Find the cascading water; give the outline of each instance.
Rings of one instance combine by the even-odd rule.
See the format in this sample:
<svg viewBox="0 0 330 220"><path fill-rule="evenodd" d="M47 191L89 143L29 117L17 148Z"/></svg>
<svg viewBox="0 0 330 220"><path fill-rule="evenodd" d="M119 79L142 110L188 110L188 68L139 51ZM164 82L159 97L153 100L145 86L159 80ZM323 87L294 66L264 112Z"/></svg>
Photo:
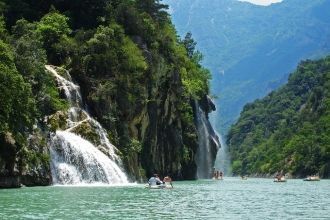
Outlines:
<svg viewBox="0 0 330 220"><path fill-rule="evenodd" d="M70 104L68 115L67 126L66 130L57 130L51 139L50 143L51 165L51 170L54 184L74 184L95 183L118 184L128 183L127 177L120 167L122 162L116 153L117 149L109 142L105 129L82 108L82 101L79 86L74 84L71 79L70 74L65 70L54 66L46 65L46 69L55 76L59 88L64 94ZM100 144L96 146L87 140L74 133L74 130L85 123L88 123L98 135ZM61 69L62 75L57 72Z"/></svg>
<svg viewBox="0 0 330 220"><path fill-rule="evenodd" d="M219 170L223 172L225 176L231 176L231 165L230 158L228 150L228 147L224 140L222 136L218 134L220 140L221 148L219 149L215 163L215 169Z"/></svg>
<svg viewBox="0 0 330 220"><path fill-rule="evenodd" d="M231 164L230 155L228 151L228 147L225 141L225 139L222 134L217 133L217 135L219 138L220 143L221 147L217 153L216 159L214 165L215 170L218 170L223 172L225 176L230 176L232 175L231 170ZM213 112L210 116L210 120L213 127L216 127L214 123L218 120L217 117L219 115L217 112Z"/></svg>
<svg viewBox="0 0 330 220"><path fill-rule="evenodd" d="M205 114L199 106L197 101L195 101L195 118L198 131L198 143L199 145L195 160L197 165L197 179L207 179L211 177L213 172L214 162L216 153L220 146L219 140Z"/></svg>

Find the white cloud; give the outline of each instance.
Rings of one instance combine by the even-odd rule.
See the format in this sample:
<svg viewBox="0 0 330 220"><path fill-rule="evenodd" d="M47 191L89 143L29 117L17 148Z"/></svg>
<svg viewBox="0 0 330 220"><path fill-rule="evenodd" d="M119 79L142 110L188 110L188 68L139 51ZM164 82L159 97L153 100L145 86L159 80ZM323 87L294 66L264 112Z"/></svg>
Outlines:
<svg viewBox="0 0 330 220"><path fill-rule="evenodd" d="M278 3L284 1L282 0L238 0L244 2L249 2L253 4L265 6L267 6L273 3Z"/></svg>

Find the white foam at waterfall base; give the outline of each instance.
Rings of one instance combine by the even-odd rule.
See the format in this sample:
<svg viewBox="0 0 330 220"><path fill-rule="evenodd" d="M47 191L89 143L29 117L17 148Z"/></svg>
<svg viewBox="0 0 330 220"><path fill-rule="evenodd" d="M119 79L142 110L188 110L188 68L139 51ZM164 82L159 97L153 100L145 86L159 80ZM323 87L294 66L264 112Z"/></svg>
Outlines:
<svg viewBox="0 0 330 220"><path fill-rule="evenodd" d="M126 183L128 182L126 177L117 164L95 147L92 143L73 133L65 131L57 131L55 136L52 140L51 146L53 159L52 164L54 183L68 184L89 183L106 183L113 184Z"/></svg>

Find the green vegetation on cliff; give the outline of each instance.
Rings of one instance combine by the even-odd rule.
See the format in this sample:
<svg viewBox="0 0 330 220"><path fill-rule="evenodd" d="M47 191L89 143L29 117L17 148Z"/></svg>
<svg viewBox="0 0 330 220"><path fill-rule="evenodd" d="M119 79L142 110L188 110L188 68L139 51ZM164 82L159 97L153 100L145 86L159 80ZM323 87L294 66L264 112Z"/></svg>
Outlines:
<svg viewBox="0 0 330 220"><path fill-rule="evenodd" d="M243 110L237 123L231 127L228 137L228 142L233 162L233 173L237 175L242 174L272 174L281 171L302 177L317 173L324 177L330 177L330 67L330 57L325 58L317 61L312 61L308 60L301 63L293 74L291 74L287 84L262 99L246 105Z"/></svg>
<svg viewBox="0 0 330 220"><path fill-rule="evenodd" d="M51 75L45 72L44 65L51 64L64 67L69 70L73 78L80 85L84 103L88 106L90 113L107 129L110 139L121 151L127 169L132 176L138 177L155 172L168 173L178 178L194 178L196 169L194 157L197 147L197 138L192 105L194 99L201 100L208 94L210 73L200 65L202 56L193 50L195 43L190 36L184 40L179 39L166 11L167 6L162 4L157 0L102 0L60 1L50 0L37 2L26 0L5 0L0 6L0 11L3 15L0 28L1 66L1 78L5 77L8 82L1 79L0 120L1 136L0 172L5 173L7 169L4 165L7 141L6 134L20 135L21 139L27 140L29 134L42 133L43 137L32 147L25 140L21 144L27 152L35 153L34 161L47 161L46 146L47 127L44 123L45 117L67 109L67 104L62 94L60 94ZM12 167L20 150L16 149L13 153ZM32 129L32 125L38 125L38 129ZM60 124L53 121L52 126ZM31 166L31 161L26 163Z"/></svg>

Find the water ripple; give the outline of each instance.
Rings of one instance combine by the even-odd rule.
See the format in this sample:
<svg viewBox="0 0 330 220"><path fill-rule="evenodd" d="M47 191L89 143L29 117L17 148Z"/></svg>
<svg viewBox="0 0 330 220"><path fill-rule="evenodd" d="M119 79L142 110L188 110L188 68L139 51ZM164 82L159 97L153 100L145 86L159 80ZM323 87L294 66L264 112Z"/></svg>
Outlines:
<svg viewBox="0 0 330 220"><path fill-rule="evenodd" d="M161 218L166 219L329 219L330 207L330 180L325 180L315 183L307 183L300 180L290 180L286 183L274 183L269 179L249 179L245 182L235 178L227 178L223 181L213 181L207 180L179 182L174 182L175 189L170 190L164 189L158 190L145 189L143 184L107 187L101 186L88 187L84 186L76 187L40 187L5 190L0 190L0 219L157 219Z"/></svg>

